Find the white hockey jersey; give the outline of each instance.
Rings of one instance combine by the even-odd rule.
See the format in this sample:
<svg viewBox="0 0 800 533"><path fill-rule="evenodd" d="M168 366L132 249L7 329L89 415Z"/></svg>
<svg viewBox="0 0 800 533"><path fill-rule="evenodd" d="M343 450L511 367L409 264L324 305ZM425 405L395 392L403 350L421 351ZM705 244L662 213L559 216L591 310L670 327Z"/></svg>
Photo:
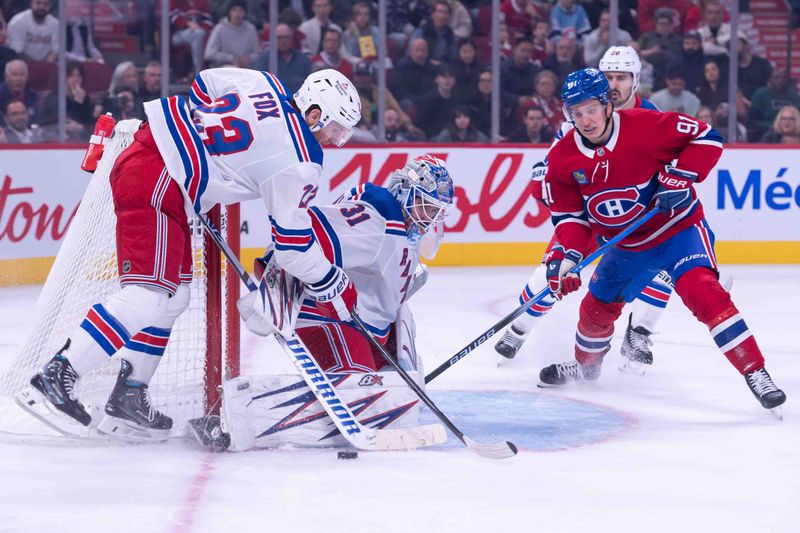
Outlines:
<svg viewBox="0 0 800 533"><path fill-rule="evenodd" d="M338 200L336 204L309 208L314 235L329 260L338 266L342 267L353 282L358 292L358 311L361 319L373 333L382 340L386 339L410 288L411 282L419 260L408 238L401 205L387 189L368 183L352 189ZM306 327L334 320L319 313L311 299L305 299L298 318L296 328Z"/></svg>
<svg viewBox="0 0 800 533"><path fill-rule="evenodd" d="M324 278L332 268L320 249L314 245L308 207L317 194L323 159L322 149L300 114L289 104L292 96L275 76L267 72L233 68L203 70L191 85L189 108L182 97L177 96L146 102L145 111L155 140L169 173L182 189L190 213L204 213L217 204L229 204L262 197L271 224L277 262L283 268L304 282L315 283Z"/></svg>

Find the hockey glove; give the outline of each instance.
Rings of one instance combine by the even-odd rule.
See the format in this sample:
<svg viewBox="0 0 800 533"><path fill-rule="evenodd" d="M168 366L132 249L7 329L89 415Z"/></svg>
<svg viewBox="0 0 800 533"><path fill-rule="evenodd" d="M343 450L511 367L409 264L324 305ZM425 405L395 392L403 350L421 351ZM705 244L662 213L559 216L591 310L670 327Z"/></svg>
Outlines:
<svg viewBox="0 0 800 533"><path fill-rule="evenodd" d="M581 285L581 280L579 274L575 273L570 273L569 270L576 266L583 258L581 254L574 250L565 250L561 245L555 245L546 257L546 274L550 290L557 300L561 300L563 296L577 290Z"/></svg>
<svg viewBox="0 0 800 533"><path fill-rule="evenodd" d="M682 170L667 166L664 170L659 172L657 177L659 184L656 194L658 201L658 206L660 211L670 216L674 216L675 212L686 209L691 206L694 199L691 185L697 178L697 174L692 172Z"/></svg>
<svg viewBox="0 0 800 533"><path fill-rule="evenodd" d="M357 299L357 293L353 283L341 268L333 266L327 275L319 282L315 284L307 284L306 290L310 298L317 302L317 309L326 316L344 322L350 320L352 312L356 309Z"/></svg>
<svg viewBox="0 0 800 533"><path fill-rule="evenodd" d="M237 301L237 307L246 327L255 334L262 336L267 336L271 335L277 331L274 325L274 320L267 301L263 291L263 280L261 290L257 291L249 292Z"/></svg>
<svg viewBox="0 0 800 533"><path fill-rule="evenodd" d="M533 165L531 177L532 183L532 189L531 194L533 198L543 203L544 205L549 207L549 200L545 191L545 178L548 168L547 158Z"/></svg>

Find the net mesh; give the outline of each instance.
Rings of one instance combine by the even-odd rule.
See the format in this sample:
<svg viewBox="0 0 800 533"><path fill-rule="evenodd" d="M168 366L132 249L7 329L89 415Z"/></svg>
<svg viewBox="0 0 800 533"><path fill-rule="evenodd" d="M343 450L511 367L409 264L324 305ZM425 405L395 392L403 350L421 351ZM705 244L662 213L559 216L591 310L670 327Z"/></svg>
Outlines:
<svg viewBox="0 0 800 533"><path fill-rule="evenodd" d="M52 434L50 430L15 406L11 398L26 385L33 374L59 350L71 333L81 322L90 306L119 289L115 248L115 218L109 176L114 160L133 140L133 133L138 129L139 121L125 121L118 124L69 228L37 303L31 331L16 360L5 375L0 378L0 432ZM190 220L194 251L194 279L191 285L191 301L188 308L176 321L165 353L150 386L151 399L155 407L173 418L176 435L181 433L187 419L203 415L206 410L207 392L216 388L218 383L206 383L207 330L212 327L225 340L220 330L225 322L208 323L208 316L223 317L225 309L209 314L207 291L210 276L222 276L220 271L209 272L201 225L198 220ZM119 356L114 356L98 369L82 377L76 387L76 394L92 416L93 426L102 419L104 406L119 371ZM90 437L94 434L90 429L85 436ZM232 347L223 345L230 352Z"/></svg>

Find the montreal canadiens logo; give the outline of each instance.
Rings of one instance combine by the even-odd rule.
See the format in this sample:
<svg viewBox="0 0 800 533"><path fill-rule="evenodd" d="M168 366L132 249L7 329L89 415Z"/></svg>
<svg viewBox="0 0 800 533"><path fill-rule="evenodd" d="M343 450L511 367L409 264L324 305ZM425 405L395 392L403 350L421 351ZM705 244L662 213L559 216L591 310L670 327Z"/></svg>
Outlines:
<svg viewBox="0 0 800 533"><path fill-rule="evenodd" d="M587 203L588 214L601 225L611 227L617 227L627 225L644 210L645 206L637 202L640 196L638 190L634 187L624 189L613 189L603 191L590 197Z"/></svg>

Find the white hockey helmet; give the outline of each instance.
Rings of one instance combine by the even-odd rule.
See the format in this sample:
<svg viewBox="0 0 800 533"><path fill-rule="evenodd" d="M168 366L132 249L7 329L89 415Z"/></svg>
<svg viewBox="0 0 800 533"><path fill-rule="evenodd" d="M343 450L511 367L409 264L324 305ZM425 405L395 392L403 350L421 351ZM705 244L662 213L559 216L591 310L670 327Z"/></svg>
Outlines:
<svg viewBox="0 0 800 533"><path fill-rule="evenodd" d="M318 123L310 127L311 131L326 130L332 143L342 147L352 135L352 131L361 119L361 103L357 91L350 80L338 71L331 69L325 69L313 73L308 76L298 91L294 95L295 103L303 115L314 105L318 106L322 112Z"/></svg>
<svg viewBox="0 0 800 533"><path fill-rule="evenodd" d="M639 89L640 73L642 66L641 61L636 51L631 46L611 46L602 57L599 63L599 70L602 72L627 72L632 74L633 78L633 84L631 96Z"/></svg>

